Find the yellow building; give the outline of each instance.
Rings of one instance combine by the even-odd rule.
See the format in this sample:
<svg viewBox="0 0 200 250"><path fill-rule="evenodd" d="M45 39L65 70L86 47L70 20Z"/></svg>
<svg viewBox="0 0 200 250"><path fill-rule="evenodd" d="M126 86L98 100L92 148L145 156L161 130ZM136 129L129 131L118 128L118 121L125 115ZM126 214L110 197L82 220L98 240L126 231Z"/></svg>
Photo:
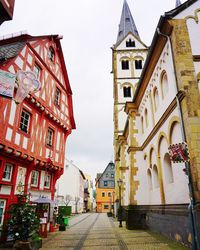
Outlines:
<svg viewBox="0 0 200 250"><path fill-rule="evenodd" d="M97 174L96 183L96 212L102 213L109 212L113 212L115 199L115 166L113 162L110 162L102 174Z"/></svg>

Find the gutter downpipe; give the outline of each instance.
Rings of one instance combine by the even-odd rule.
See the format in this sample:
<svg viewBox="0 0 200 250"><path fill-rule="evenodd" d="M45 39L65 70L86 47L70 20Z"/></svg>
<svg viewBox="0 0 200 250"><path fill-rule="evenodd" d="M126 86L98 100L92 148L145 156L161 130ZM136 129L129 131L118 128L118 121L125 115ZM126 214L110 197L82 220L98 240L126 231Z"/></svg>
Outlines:
<svg viewBox="0 0 200 250"><path fill-rule="evenodd" d="M185 162L185 166L186 172L188 175L188 184L190 200L190 203L188 207L191 222L192 238L192 250L200 250L200 243L198 242L197 227L196 223L195 222L195 201L194 192L192 184L191 170L189 162ZM179 114L180 118L180 122L182 138L184 142L187 142L186 137L182 111L180 103L178 96L178 94L182 92L182 91L178 89L178 85L177 76L175 68L175 64L174 55L172 48L172 44L171 39L168 35L161 33L159 28L157 26L157 31L158 35L165 37L169 41L171 53L172 53L172 59L174 72L176 85L176 100Z"/></svg>

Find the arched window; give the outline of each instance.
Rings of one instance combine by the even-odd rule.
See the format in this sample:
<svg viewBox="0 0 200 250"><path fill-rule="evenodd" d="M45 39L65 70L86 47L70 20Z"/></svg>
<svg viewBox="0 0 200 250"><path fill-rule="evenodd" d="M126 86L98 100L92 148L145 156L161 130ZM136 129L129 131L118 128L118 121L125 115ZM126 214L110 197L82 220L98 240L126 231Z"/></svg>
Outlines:
<svg viewBox="0 0 200 250"><path fill-rule="evenodd" d="M156 112L159 106L159 97L158 90L159 89L155 88L153 93L154 97L154 104L155 110Z"/></svg>
<svg viewBox="0 0 200 250"><path fill-rule="evenodd" d="M122 60L121 62L122 70L126 70L129 69L129 60Z"/></svg>
<svg viewBox="0 0 200 250"><path fill-rule="evenodd" d="M145 117L145 123L147 129L148 126L148 112L146 108L144 113Z"/></svg>
<svg viewBox="0 0 200 250"><path fill-rule="evenodd" d="M142 69L142 60L135 60L135 69Z"/></svg>
<svg viewBox="0 0 200 250"><path fill-rule="evenodd" d="M161 80L161 86L163 98L165 97L168 91L169 86L168 85L168 80L166 72L165 71L162 75Z"/></svg>
<svg viewBox="0 0 200 250"><path fill-rule="evenodd" d="M158 170L156 165L154 165L153 168L153 182L154 186L153 184L154 188L158 188L159 186L159 181Z"/></svg>
<svg viewBox="0 0 200 250"><path fill-rule="evenodd" d="M149 169L147 170L147 174L148 184L149 190L152 190L152 177L151 170Z"/></svg>
<svg viewBox="0 0 200 250"><path fill-rule="evenodd" d="M143 115L141 118L141 122L142 134L144 133L144 124Z"/></svg>
<svg viewBox="0 0 200 250"><path fill-rule="evenodd" d="M167 152L164 157L164 169L165 179L166 183L172 183L174 182L173 173L172 166L169 154Z"/></svg>
<svg viewBox="0 0 200 250"><path fill-rule="evenodd" d="M127 87L123 87L123 93L124 97L131 97L131 87L129 86Z"/></svg>

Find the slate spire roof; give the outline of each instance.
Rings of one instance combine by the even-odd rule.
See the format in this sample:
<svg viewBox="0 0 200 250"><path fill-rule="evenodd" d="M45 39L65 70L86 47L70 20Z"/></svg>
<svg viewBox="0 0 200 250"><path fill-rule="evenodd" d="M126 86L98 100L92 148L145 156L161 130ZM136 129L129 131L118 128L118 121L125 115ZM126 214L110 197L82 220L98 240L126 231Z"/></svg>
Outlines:
<svg viewBox="0 0 200 250"><path fill-rule="evenodd" d="M175 5L176 8L182 4L180 0L176 0L176 7Z"/></svg>
<svg viewBox="0 0 200 250"><path fill-rule="evenodd" d="M140 39L138 31L133 18L127 2L126 0L124 0L124 2L121 17L119 26L119 30L117 38L117 43L119 42L130 32L134 35Z"/></svg>

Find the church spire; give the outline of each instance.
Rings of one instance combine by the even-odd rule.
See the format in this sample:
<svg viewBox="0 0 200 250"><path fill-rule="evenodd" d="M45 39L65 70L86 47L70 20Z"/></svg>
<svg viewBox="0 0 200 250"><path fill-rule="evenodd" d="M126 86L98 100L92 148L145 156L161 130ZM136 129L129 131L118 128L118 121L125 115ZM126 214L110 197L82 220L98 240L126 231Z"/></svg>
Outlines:
<svg viewBox="0 0 200 250"><path fill-rule="evenodd" d="M139 35L138 31L136 27L135 23L129 8L128 4L126 0L124 0L123 8L122 11L121 18L119 26L119 30L117 38L117 44L120 41L130 32L137 37L140 38Z"/></svg>
<svg viewBox="0 0 200 250"><path fill-rule="evenodd" d="M180 0L176 0L176 7L175 5L176 9L178 6L182 4Z"/></svg>

